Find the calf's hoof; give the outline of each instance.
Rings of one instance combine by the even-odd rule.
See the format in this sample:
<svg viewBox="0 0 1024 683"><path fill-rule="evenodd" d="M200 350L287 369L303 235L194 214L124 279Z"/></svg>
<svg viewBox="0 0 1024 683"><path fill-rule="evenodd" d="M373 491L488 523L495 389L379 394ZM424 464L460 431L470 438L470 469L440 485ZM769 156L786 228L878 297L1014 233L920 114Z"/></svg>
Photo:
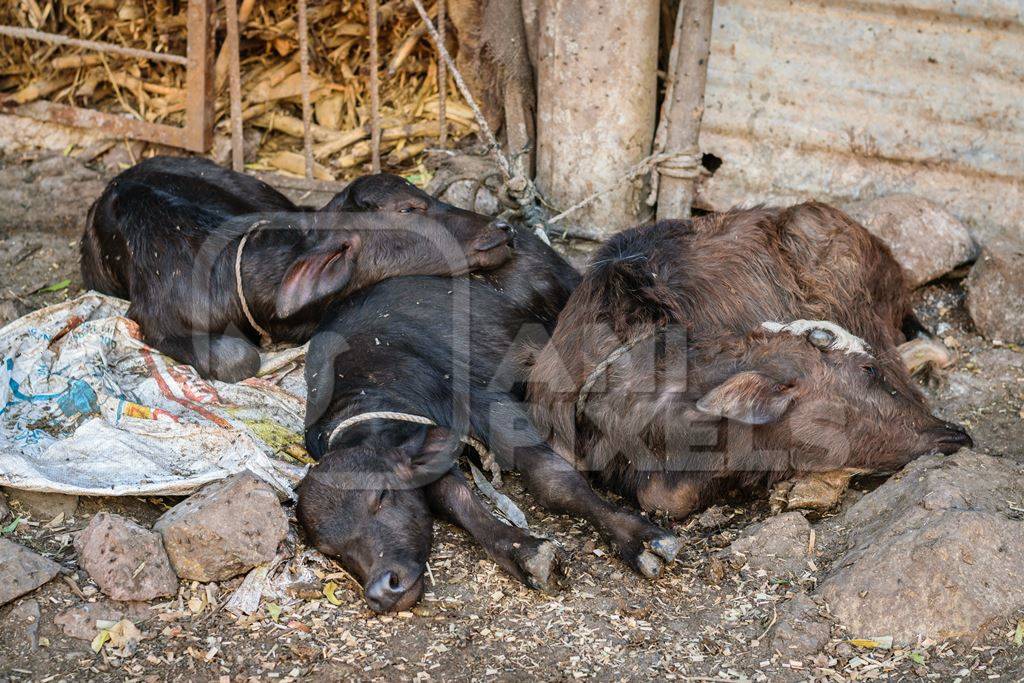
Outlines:
<svg viewBox="0 0 1024 683"><path fill-rule="evenodd" d="M674 561L683 545L681 539L655 525L648 523L644 521L642 530L632 541L620 544L619 555L629 566L646 578L658 578L666 565Z"/></svg>
<svg viewBox="0 0 1024 683"><path fill-rule="evenodd" d="M536 543L516 543L510 557L518 569L519 579L531 588L551 594L557 592L563 588L567 579L565 560L563 553L553 542L543 539L534 539Z"/></svg>

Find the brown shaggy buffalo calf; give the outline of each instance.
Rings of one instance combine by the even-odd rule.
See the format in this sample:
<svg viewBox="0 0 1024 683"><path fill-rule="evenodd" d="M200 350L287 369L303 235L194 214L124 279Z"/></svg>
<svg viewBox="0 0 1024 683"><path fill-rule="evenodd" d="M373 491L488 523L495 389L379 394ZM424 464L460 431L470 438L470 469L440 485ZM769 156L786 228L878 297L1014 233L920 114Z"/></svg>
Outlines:
<svg viewBox="0 0 1024 683"><path fill-rule="evenodd" d="M629 230L614 238L598 254L560 316L552 338L536 359L529 388L536 424L561 454L623 495L634 497L644 509L685 516L727 487L753 488L805 472L850 467L891 470L928 451L951 453L972 441L962 427L934 418L895 351L907 331L920 329L908 303L903 275L886 246L843 213L823 204L810 203L783 209L738 210L682 221L669 221Z"/></svg>

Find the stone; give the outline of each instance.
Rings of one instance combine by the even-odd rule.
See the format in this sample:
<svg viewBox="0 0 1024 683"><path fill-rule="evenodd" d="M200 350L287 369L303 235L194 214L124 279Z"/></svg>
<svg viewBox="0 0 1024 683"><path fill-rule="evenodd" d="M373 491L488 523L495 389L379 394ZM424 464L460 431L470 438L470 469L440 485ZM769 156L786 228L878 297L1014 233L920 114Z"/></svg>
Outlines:
<svg viewBox="0 0 1024 683"><path fill-rule="evenodd" d="M30 309L14 299L4 299L0 301L0 327L2 327L26 314Z"/></svg>
<svg viewBox="0 0 1024 683"><path fill-rule="evenodd" d="M160 532L172 564L180 578L205 582L222 581L244 573L256 566L271 561L276 555L277 547L285 537L288 527L287 518L273 489L248 471L208 485L164 514L154 525L154 529Z"/></svg>
<svg viewBox="0 0 1024 683"><path fill-rule="evenodd" d="M474 180L467 179L454 181L441 195L440 199L457 207L487 215L495 215L500 212L501 208L500 202L493 192L485 185Z"/></svg>
<svg viewBox="0 0 1024 683"><path fill-rule="evenodd" d="M4 522L10 514L9 507L5 495L1 489L0 492L0 523Z"/></svg>
<svg viewBox="0 0 1024 683"><path fill-rule="evenodd" d="M802 575L807 569L808 549L811 527L800 512L788 512L767 519L744 530L734 542L724 551L724 555L745 561L746 569L754 572L763 570L772 575Z"/></svg>
<svg viewBox="0 0 1024 683"><path fill-rule="evenodd" d="M0 538L0 606L36 589L56 577L61 568L57 563L8 539Z"/></svg>
<svg viewBox="0 0 1024 683"><path fill-rule="evenodd" d="M924 638L941 640L963 636L976 637L981 628L1024 610L1024 521L1012 505L1024 499L1024 469L1013 461L963 450L952 456L928 456L917 459L834 521L848 530L849 551L834 563L819 591L833 613L854 637L892 636L896 644L910 645Z"/></svg>
<svg viewBox="0 0 1024 683"><path fill-rule="evenodd" d="M732 515L726 514L724 506L717 505L708 508L699 515L697 519L698 526L702 529L706 530L715 529L725 526L730 520Z"/></svg>
<svg viewBox="0 0 1024 683"><path fill-rule="evenodd" d="M86 528L75 538L75 546L78 553L79 564L106 595L119 601L145 601L177 594L178 582L162 544L160 536L119 515L102 512L95 515Z"/></svg>
<svg viewBox="0 0 1024 683"><path fill-rule="evenodd" d="M774 509L787 511L802 509L824 512L838 506L853 476L867 471L845 467L844 469L821 472L809 472L780 483L775 486L771 495L771 503Z"/></svg>
<svg viewBox="0 0 1024 683"><path fill-rule="evenodd" d="M818 653L827 645L831 637L831 625L820 616L819 605L808 595L800 593L781 606L778 615L778 621L772 631L770 648L774 652L778 652L785 658L798 659Z"/></svg>
<svg viewBox="0 0 1024 683"><path fill-rule="evenodd" d="M16 634L16 641L22 651L33 652L39 650L39 628L41 620L41 612L38 601L32 599L21 601L12 609L4 621L4 629Z"/></svg>
<svg viewBox="0 0 1024 683"><path fill-rule="evenodd" d="M1000 240L987 243L980 257L973 267L967 280L967 308L978 331L987 338L1016 343L1024 343L1024 266L1024 245L1019 241Z"/></svg>
<svg viewBox="0 0 1024 683"><path fill-rule="evenodd" d="M137 624L142 624L152 616L148 606L140 603L116 603L108 601L85 603L68 609L62 612L54 618L54 624L60 627L64 634L74 638L90 641L100 632L97 621L112 622L118 622L126 618Z"/></svg>
<svg viewBox="0 0 1024 683"><path fill-rule="evenodd" d="M905 194L894 194L871 200L856 202L843 207L845 211L888 245L907 275L910 287L916 287L942 276L958 266L974 259L977 255L977 246L964 224L943 208L921 197Z"/></svg>
<svg viewBox="0 0 1024 683"><path fill-rule="evenodd" d="M65 520L73 517L77 510L79 502L78 496L44 492L40 492L9 488L5 488L5 492L10 502L15 504L31 516L35 521L44 522L49 522L62 513Z"/></svg>

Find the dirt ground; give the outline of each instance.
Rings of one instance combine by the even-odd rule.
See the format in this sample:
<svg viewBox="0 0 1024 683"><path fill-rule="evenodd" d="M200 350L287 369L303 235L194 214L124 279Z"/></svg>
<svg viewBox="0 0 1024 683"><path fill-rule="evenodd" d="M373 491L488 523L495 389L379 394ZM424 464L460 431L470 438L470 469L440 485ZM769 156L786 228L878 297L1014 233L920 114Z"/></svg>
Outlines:
<svg viewBox="0 0 1024 683"><path fill-rule="evenodd" d="M817 577L825 574L837 550L823 542L813 570L799 580L750 576L713 557L745 527L769 514L766 497L724 505L725 523L704 529L695 518L673 526L687 544L679 560L657 581L642 580L617 561L589 527L540 511L511 477L507 492L522 505L533 527L554 537L570 554L571 586L557 597L532 592L505 575L458 530L438 522L426 598L412 613L376 617L363 603L356 586L339 577L338 606L322 599L298 600L240 619L221 608L240 579L211 586L183 584L179 598L153 606L140 626L145 636L134 655L121 658L91 651L90 642L65 636L53 619L70 607L104 600L76 565L70 536L100 510L114 510L149 525L171 501L84 499L72 523L45 526L49 520L33 520L18 527L9 537L54 558L66 568L66 574L0 612L0 681L77 679L102 680L383 679L535 679L800 680L926 679L947 680L1023 680L1024 651L1011 637L1019 615L994 625L969 640L944 644L925 642L912 649L859 649L846 641L855 636L834 625L830 645L813 657L795 661L770 651L770 632L781 604L798 592L813 589ZM0 167L0 194L10 191L12 182L26 184L20 208L7 199L0 211L0 324L29 310L78 295L77 239L84 213L103 174L83 178L55 171L47 184L22 176L22 165ZM994 346L974 333L963 305L963 292L956 279L927 286L916 294L922 319L957 351L956 365L927 386L937 413L968 425L981 452L1024 460L1024 351L1011 345ZM845 507L883 480L878 476L859 479L843 500ZM35 599L42 613L38 624L21 618L25 601Z"/></svg>

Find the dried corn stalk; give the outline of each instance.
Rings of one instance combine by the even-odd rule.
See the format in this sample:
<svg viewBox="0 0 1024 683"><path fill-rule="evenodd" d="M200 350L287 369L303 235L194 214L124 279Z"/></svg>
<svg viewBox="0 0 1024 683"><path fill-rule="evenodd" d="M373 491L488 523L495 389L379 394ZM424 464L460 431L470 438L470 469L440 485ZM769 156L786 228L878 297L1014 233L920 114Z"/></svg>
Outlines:
<svg viewBox="0 0 1024 683"><path fill-rule="evenodd" d="M128 113L150 121L179 125L184 122L185 70L177 66L85 52L77 49L0 37L0 101L22 103L43 99L111 112ZM367 158L362 146L369 134L369 111L367 18L364 0L309 0L312 94L317 177L339 178L361 172ZM243 113L247 125L264 130L254 168L290 170L289 152L301 152L301 101L295 4L289 0L243 0L240 4ZM381 1L380 17L382 150L387 170L409 173L420 167L423 152L438 137L438 97L435 56L418 15L408 2ZM162 52L186 54L185 17L188 0L17 0L0 5L0 23ZM448 108L449 130L454 142L475 130L472 114L450 86ZM218 35L218 95L216 114L220 126L227 131L226 55L220 55L224 35L222 6L217 6L222 18Z"/></svg>

